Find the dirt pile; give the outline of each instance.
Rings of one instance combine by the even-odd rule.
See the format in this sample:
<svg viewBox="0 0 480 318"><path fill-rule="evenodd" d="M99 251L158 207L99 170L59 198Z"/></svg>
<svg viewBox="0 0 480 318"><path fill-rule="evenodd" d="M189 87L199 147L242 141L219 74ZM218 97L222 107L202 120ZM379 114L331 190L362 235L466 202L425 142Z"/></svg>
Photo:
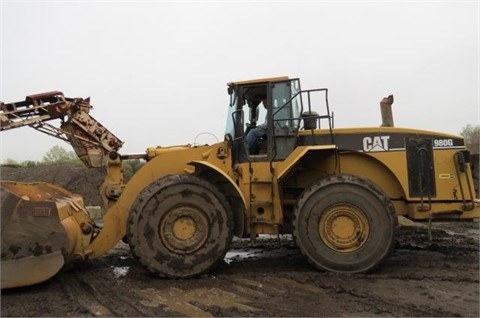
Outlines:
<svg viewBox="0 0 480 318"><path fill-rule="evenodd" d="M86 205L102 205L99 193L99 188L105 175L105 168L87 168L82 165L73 163L58 163L54 164L43 164L30 167L4 165L0 166L0 180L8 181L29 182L48 182L62 187L73 193L79 194L83 196Z"/></svg>

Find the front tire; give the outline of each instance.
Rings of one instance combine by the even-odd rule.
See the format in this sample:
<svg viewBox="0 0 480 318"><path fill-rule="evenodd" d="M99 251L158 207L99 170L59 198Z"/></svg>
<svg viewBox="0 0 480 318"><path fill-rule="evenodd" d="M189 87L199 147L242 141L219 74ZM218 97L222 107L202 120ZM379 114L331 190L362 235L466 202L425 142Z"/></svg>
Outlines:
<svg viewBox="0 0 480 318"><path fill-rule="evenodd" d="M153 182L142 191L133 204L128 223L128 240L132 252L149 271L160 277L185 278L200 275L209 269L225 256L233 237L233 218L227 202L223 195L212 184L193 175L170 175Z"/></svg>
<svg viewBox="0 0 480 318"><path fill-rule="evenodd" d="M330 271L354 273L371 271L379 265L387 258L394 246L395 231L397 226L397 218L392 203L382 190L370 181L350 175L334 175L321 180L304 190L297 202L294 213L293 232L294 240L311 264L320 269L325 269Z"/></svg>

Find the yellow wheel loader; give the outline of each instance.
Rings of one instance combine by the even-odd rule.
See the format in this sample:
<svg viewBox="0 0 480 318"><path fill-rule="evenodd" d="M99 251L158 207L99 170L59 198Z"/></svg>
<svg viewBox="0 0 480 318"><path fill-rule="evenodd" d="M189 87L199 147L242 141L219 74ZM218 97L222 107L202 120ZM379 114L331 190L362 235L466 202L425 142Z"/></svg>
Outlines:
<svg viewBox="0 0 480 318"><path fill-rule="evenodd" d="M394 247L398 216L427 221L446 220L470 221L480 216L480 207L474 187L469 155L462 137L438 132L394 127L391 113L392 95L382 101L381 106L384 122L380 127L334 128L334 119L329 108L327 89L301 90L299 78L277 77L227 83L229 101L224 140L212 145L185 145L147 148L145 154L123 155L118 153L123 143L90 115L90 99L67 98L60 91L33 95L18 103L1 103L0 126L2 131L24 126L29 126L70 143L87 167L106 167L106 177L99 190L104 203L103 228L91 221L80 197L56 186L43 183L25 184L8 181L1 181L2 226L1 239L1 288L9 288L39 283L52 277L64 264L100 257L124 238L130 246L132 254L151 272L159 277L172 278L194 277L206 272L225 256L234 236L255 238L260 234L292 234L294 241L311 264L321 270L350 273L373 271L386 259ZM246 135L267 117L266 131L258 141L258 149L251 153L246 143ZM145 163L127 183L123 180L122 160L144 159ZM61 123L59 129L48 122L58 118ZM266 109L260 106L265 100Z"/></svg>

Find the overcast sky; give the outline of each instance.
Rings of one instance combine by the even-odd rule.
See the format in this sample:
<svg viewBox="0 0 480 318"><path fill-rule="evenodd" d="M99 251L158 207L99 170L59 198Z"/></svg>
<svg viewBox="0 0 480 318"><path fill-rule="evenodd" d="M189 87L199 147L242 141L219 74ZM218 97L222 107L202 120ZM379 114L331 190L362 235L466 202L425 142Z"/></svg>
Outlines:
<svg viewBox="0 0 480 318"><path fill-rule="evenodd" d="M468 124L480 124L479 76L479 1L67 1L40 1L0 0L1 28L1 67L0 100L5 102L22 101L26 95L55 90L63 91L69 97L90 97L94 108L91 114L124 142L121 153L143 153L148 146L194 143L212 143L223 138L228 100L226 83L231 81L285 75L300 78L303 89L329 87L330 105L335 114L335 127L379 126L381 122L379 101L390 93L394 95L393 111L395 126L435 130L457 134ZM1 133L0 160L41 160L44 154L56 144L70 150L70 145L26 127Z"/></svg>

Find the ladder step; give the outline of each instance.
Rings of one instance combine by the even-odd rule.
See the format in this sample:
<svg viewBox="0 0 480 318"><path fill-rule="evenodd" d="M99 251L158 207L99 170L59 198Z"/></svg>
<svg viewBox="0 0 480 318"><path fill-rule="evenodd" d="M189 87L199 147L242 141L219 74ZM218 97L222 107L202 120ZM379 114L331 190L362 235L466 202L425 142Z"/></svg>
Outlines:
<svg viewBox="0 0 480 318"><path fill-rule="evenodd" d="M252 219L251 221L250 219L250 224L261 224L274 225L276 224L272 221L261 219Z"/></svg>
<svg viewBox="0 0 480 318"><path fill-rule="evenodd" d="M251 180L251 183L254 184L271 184L272 182L272 180L265 180L258 179L254 180Z"/></svg>
<svg viewBox="0 0 480 318"><path fill-rule="evenodd" d="M270 206L274 204L270 201L250 201L250 204L253 206Z"/></svg>

